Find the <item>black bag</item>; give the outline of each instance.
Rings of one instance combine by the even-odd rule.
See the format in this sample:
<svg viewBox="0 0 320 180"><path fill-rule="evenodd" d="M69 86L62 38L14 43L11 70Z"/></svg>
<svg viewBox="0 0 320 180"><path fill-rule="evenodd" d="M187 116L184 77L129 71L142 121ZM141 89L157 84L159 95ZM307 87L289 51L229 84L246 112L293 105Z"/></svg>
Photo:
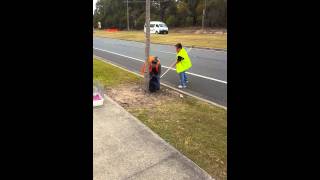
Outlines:
<svg viewBox="0 0 320 180"><path fill-rule="evenodd" d="M149 90L150 92L154 92L160 89L160 83L157 77L156 76L152 76L150 79L149 84Z"/></svg>

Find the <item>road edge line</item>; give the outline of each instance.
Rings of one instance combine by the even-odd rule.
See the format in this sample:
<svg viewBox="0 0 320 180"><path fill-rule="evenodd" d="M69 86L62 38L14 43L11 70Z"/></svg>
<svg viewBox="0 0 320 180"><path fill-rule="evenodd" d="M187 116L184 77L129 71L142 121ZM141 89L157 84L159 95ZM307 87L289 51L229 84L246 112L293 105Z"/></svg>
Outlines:
<svg viewBox="0 0 320 180"><path fill-rule="evenodd" d="M95 50L106 52L112 54L113 54L124 57L130 59L131 59L144 63L145 61L141 59L137 58L136 58L122 54L106 50L94 47L92 48ZM188 74L198 77L206 79L213 81L219 82L220 83L227 84L227 81L225 81L218 79L207 76L202 75L190 72L186 72L186 74ZM174 69L174 68L163 65L162 66L163 68L167 68L174 71L177 69Z"/></svg>
<svg viewBox="0 0 320 180"><path fill-rule="evenodd" d="M169 85L165 83L161 82L159 83L164 86L165 86L181 93L195 98L197 99L205 102L218 107L223 109L227 110L227 107L216 103L212 101L208 100L205 99L192 94L187 92L185 92ZM112 65L126 71L130 73L132 73L140 77L144 77L142 75L135 72L129 70L125 68L115 64L108 60L104 58L94 55L93 56L93 57L101 61Z"/></svg>

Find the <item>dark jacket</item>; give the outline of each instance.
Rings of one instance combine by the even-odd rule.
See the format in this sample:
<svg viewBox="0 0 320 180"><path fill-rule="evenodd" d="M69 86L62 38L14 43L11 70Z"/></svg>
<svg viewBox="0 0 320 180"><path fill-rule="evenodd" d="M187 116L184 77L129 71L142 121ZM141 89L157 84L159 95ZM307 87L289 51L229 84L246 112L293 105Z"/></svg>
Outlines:
<svg viewBox="0 0 320 180"><path fill-rule="evenodd" d="M161 68L161 64L159 64L158 66L158 70L157 72L156 67L152 67L152 69L150 73L149 89L150 92L154 92L158 90L160 90L160 82Z"/></svg>

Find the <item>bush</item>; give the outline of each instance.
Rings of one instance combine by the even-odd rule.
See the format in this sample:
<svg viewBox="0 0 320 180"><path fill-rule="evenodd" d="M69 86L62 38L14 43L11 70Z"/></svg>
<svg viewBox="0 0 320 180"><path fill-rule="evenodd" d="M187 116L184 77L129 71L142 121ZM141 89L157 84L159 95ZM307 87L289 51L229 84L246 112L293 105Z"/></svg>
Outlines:
<svg viewBox="0 0 320 180"><path fill-rule="evenodd" d="M143 29L144 28L145 20L145 13L144 13L142 14L138 17L138 18L136 22L136 27L134 28L139 29Z"/></svg>
<svg viewBox="0 0 320 180"><path fill-rule="evenodd" d="M175 16L172 15L170 16L165 20L167 21L165 21L168 26L175 27L177 24L177 18L176 20Z"/></svg>
<svg viewBox="0 0 320 180"><path fill-rule="evenodd" d="M189 16L190 17L187 17L185 22L185 26L192 26L193 24L193 18Z"/></svg>

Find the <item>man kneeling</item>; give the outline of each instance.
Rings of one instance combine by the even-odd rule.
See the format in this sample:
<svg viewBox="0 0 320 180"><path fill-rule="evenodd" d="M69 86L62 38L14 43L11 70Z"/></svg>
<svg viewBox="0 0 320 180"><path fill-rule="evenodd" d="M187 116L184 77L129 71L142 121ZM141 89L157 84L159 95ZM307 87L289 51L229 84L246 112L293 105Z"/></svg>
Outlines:
<svg viewBox="0 0 320 180"><path fill-rule="evenodd" d="M150 92L154 92L160 89L160 84L161 66L160 61L158 57L150 56L148 60L149 62L149 66L148 70L150 79L149 80L149 90ZM141 70L141 75L145 74L146 66L144 63Z"/></svg>
<svg viewBox="0 0 320 180"><path fill-rule="evenodd" d="M160 90L160 82L161 68L160 59L159 61L158 57L151 57L151 62L149 68L149 73L150 77L149 84L149 90L150 92L154 92L158 90Z"/></svg>

